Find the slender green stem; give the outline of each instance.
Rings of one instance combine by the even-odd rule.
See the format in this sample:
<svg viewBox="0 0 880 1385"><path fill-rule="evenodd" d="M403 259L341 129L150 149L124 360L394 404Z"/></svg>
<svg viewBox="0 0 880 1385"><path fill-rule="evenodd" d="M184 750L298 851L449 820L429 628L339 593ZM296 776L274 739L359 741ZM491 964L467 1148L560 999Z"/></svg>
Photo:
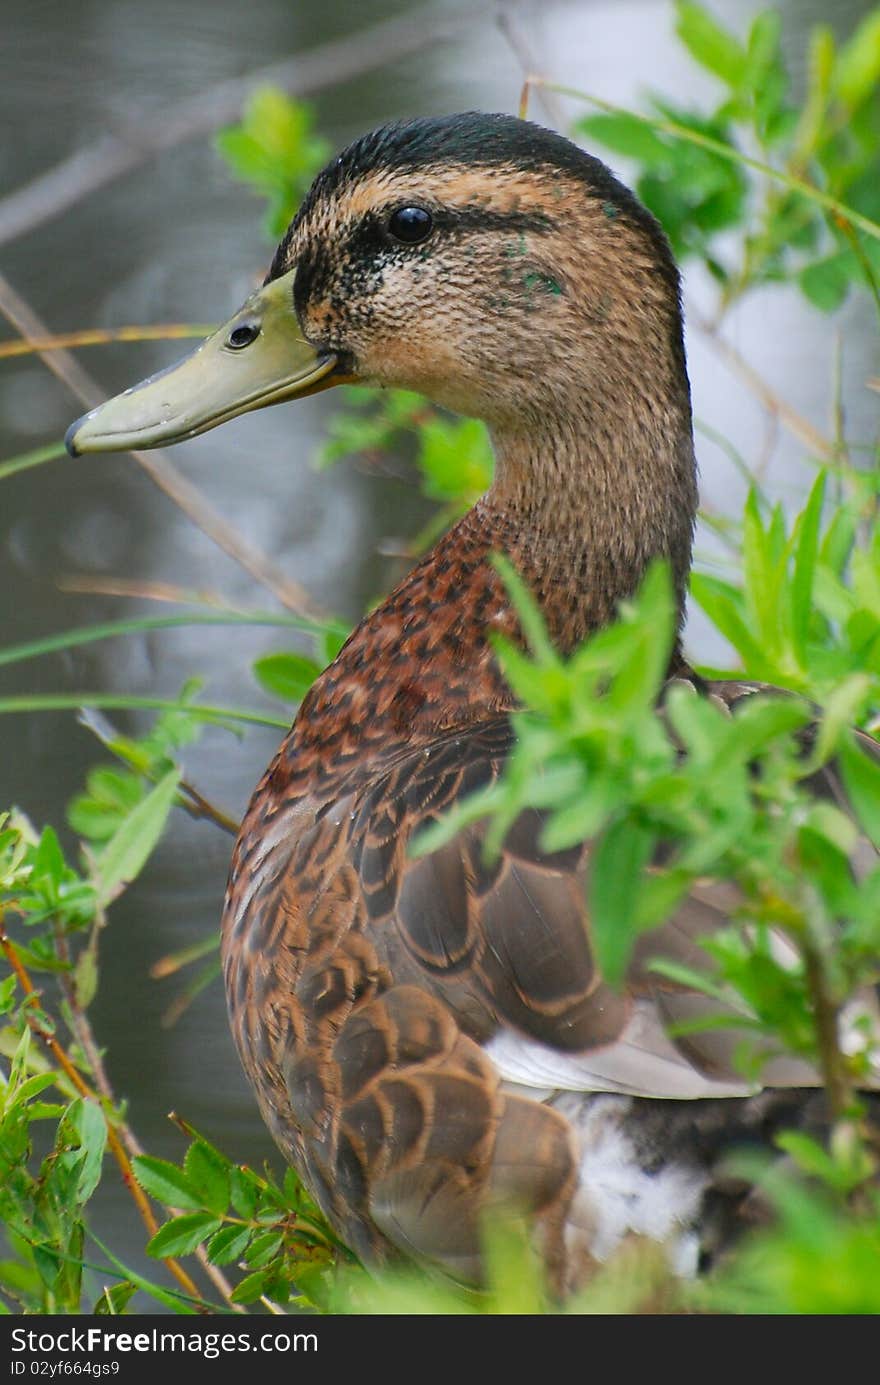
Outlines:
<svg viewBox="0 0 880 1385"><path fill-rule="evenodd" d="M66 450L63 443L54 443L44 447L19 455L0 464L0 480L24 470L67 456Z"/></svg>
<svg viewBox="0 0 880 1385"><path fill-rule="evenodd" d="M199 719L210 722L236 722L285 730L289 730L289 720L250 710L209 706L153 697L82 692L69 694L27 694L0 698L0 714L42 711L75 710L84 707L118 710L155 710L185 712Z"/></svg>
<svg viewBox="0 0 880 1385"><path fill-rule="evenodd" d="M769 498L756 479L752 469L738 450L725 435L700 418L694 418L694 430L703 435L723 451L746 483L755 490L758 499L765 511L769 512L772 508Z"/></svg>
<svg viewBox="0 0 880 1385"><path fill-rule="evenodd" d="M77 628L47 637L0 649L0 666L24 661L28 659L123 635L193 625L234 625L279 626L315 633L322 632L323 627L313 622L284 613L258 612L248 613L225 611L156 617L140 617Z"/></svg>
<svg viewBox="0 0 880 1385"><path fill-rule="evenodd" d="M535 79L550 90L562 95L591 104L611 114L625 114L657 131L701 147L730 162L738 163L782 184L790 190L812 201L843 221L856 227L873 238L880 240L880 224L872 220L801 178L746 154L733 146L668 119L639 113L567 85Z"/></svg>

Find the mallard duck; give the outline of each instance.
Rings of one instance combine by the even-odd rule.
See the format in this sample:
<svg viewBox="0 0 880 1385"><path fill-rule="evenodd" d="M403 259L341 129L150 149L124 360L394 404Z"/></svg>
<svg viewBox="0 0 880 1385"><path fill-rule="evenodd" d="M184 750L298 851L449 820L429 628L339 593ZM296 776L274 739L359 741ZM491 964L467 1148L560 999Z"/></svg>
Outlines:
<svg viewBox="0 0 880 1385"><path fill-rule="evenodd" d="M565 1292L632 1234L664 1241L679 1272L695 1272L738 1214L745 1190L718 1175L719 1157L733 1137L770 1134L819 1082L812 1068L784 1056L769 1059L757 1093L734 1066L735 1035L716 1029L672 1039L668 1023L717 1009L718 1002L661 980L646 964L656 952L700 968L707 960L697 941L728 918L731 892L707 886L637 949L622 992L606 985L596 966L583 887L590 845L553 854L541 848L542 814L527 811L512 826L499 858L486 860L481 825L470 826L434 853L414 860L407 849L416 831L501 772L512 743L512 699L489 640L518 626L491 555L506 553L535 595L556 646L567 652L613 617L657 556L670 561L682 624L698 495L678 272L661 226L603 164L558 134L510 116L474 113L386 125L351 144L320 173L276 252L263 287L188 359L89 413L69 430L72 454L178 442L249 410L353 381L417 390L447 409L486 420L498 462L493 487L359 626L311 690L253 797L234 850L222 928L222 953L233 1035L268 1128L345 1242L369 1263L401 1253L479 1282L481 1217L509 1205L530 1218L552 1281ZM735 680L706 685L689 668L677 643L668 673L733 710L755 687Z"/></svg>

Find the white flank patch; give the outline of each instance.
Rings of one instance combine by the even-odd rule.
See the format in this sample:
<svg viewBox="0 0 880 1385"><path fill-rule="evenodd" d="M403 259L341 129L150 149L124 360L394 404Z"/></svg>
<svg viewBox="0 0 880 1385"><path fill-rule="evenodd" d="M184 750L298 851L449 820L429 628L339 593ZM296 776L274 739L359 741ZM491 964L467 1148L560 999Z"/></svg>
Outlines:
<svg viewBox="0 0 880 1385"><path fill-rule="evenodd" d="M667 1246L673 1271L685 1277L696 1273L700 1242L696 1226L703 1196L710 1179L708 1172L687 1163L685 1158L650 1172L640 1166L637 1151L621 1125L632 1105L629 1099L602 1098L587 1105L571 1096L554 1101L554 1106L571 1121L578 1146L580 1182L569 1214L566 1238L575 1254L580 1242L596 1260L605 1261L628 1235L644 1236Z"/></svg>

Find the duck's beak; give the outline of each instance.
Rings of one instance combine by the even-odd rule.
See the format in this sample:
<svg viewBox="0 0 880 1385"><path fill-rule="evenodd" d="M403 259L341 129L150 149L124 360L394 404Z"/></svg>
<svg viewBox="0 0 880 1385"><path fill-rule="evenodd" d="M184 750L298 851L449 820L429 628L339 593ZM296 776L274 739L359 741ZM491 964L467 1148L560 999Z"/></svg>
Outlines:
<svg viewBox="0 0 880 1385"><path fill-rule="evenodd" d="M242 413L315 392L339 381L329 379L338 361L333 353L318 353L302 336L293 306L294 269L255 292L235 315L182 361L130 388L80 418L68 430L65 441L70 454L147 449L192 438Z"/></svg>

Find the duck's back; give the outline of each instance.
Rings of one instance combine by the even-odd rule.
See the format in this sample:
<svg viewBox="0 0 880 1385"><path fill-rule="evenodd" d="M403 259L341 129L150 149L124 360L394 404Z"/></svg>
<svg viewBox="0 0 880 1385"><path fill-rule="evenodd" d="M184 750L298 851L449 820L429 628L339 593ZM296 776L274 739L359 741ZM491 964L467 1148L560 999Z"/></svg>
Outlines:
<svg viewBox="0 0 880 1385"><path fill-rule="evenodd" d="M673 1041L666 1026L718 1012L718 1001L661 979L648 965L657 954L699 971L709 963L699 940L725 924L736 897L720 885L694 891L665 926L644 937L620 992L605 984L596 965L584 892L591 844L549 854L540 845L544 816L529 810L515 819L499 853L486 853L485 822L472 823L430 854L413 855L413 840L453 806L499 777L514 739L502 683L480 666L450 699L437 644L421 678L408 655L389 666L385 648L379 676L367 695L375 714L349 719L352 670L367 671L363 650L384 639L368 624L321 680L255 795L237 846L224 925L224 956L233 1032L270 1129L345 1240L366 1259L395 1249L426 1258L467 1279L479 1278L480 1220L494 1206L516 1208L536 1220L550 1271L560 1286L570 1286L629 1233L671 1242L675 1264L689 1270L712 1235L705 1217L710 1199L718 1215L716 1161L732 1135L766 1134L791 1109L790 1097L777 1091L753 1096L734 1065L737 1031L713 1029ZM775 1088L816 1085L816 1073L791 1059L772 1059L763 1080ZM394 726L402 680L422 717ZM402 618L413 639L421 638L419 600L410 589ZM734 708L750 685L714 685L712 695ZM470 708L452 727L440 726L439 706ZM724 1219L743 1195L738 1187L726 1195Z"/></svg>

